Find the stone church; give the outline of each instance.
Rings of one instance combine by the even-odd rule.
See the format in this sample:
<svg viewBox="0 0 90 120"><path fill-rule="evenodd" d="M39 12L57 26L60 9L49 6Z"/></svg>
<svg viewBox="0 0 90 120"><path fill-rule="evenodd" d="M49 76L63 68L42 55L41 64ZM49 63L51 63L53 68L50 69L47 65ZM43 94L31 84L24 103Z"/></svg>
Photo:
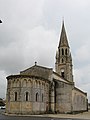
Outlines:
<svg viewBox="0 0 90 120"><path fill-rule="evenodd" d="M37 65L36 61L35 64L35 65L31 67L20 72L20 74L7 76L7 81L6 106L6 113L11 114L35 114L54 113L72 113L76 112L87 111L87 106L88 102L87 98L87 94L76 87L73 79L73 71L72 58L68 41L65 28L64 22L63 20L62 27L60 36L60 40L57 52L56 53L55 71L51 68L49 68L42 66Z"/></svg>

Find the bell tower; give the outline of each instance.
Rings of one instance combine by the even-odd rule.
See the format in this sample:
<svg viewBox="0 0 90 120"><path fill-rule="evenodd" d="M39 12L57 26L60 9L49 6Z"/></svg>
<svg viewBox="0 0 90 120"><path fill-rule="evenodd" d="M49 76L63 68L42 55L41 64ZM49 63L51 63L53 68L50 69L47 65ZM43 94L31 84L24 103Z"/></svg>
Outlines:
<svg viewBox="0 0 90 120"><path fill-rule="evenodd" d="M73 82L73 78L72 67L72 58L69 45L67 37L65 28L64 23L64 22L63 20L62 27L60 38L58 49L56 53L56 58L55 69L58 74L63 78L71 82Z"/></svg>

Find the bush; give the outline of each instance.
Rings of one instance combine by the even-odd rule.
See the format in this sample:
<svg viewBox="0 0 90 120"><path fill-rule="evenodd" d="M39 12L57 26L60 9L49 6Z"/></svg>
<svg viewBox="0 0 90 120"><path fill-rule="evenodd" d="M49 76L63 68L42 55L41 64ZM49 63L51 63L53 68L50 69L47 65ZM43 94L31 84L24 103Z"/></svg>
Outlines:
<svg viewBox="0 0 90 120"><path fill-rule="evenodd" d="M0 106L5 106L5 102L4 104L3 100L0 100Z"/></svg>

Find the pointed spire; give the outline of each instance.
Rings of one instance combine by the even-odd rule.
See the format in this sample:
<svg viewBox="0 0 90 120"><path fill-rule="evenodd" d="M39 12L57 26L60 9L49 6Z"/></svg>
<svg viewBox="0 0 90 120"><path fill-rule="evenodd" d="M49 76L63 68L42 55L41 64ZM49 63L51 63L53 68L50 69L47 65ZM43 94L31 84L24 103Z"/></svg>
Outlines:
<svg viewBox="0 0 90 120"><path fill-rule="evenodd" d="M69 47L68 41L67 38L66 32L64 24L64 19L62 22L62 28L60 38L59 47L61 47L65 46Z"/></svg>

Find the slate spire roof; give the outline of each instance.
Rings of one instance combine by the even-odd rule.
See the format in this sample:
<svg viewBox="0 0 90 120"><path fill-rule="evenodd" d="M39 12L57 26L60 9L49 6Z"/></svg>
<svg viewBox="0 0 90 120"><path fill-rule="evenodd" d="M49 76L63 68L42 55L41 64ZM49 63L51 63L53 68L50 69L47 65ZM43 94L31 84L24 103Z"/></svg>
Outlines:
<svg viewBox="0 0 90 120"><path fill-rule="evenodd" d="M62 23L62 28L60 37L59 48L62 47L67 46L65 47L69 47L68 41L65 28L64 21L64 19Z"/></svg>

